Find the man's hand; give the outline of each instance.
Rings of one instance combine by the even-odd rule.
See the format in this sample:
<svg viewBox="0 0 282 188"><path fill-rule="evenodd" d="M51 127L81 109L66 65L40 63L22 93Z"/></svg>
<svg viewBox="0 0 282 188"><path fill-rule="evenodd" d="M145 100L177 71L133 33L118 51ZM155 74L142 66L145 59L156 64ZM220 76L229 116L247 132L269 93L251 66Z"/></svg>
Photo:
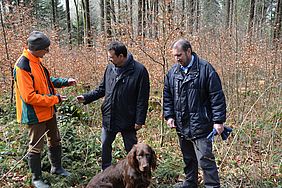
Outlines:
<svg viewBox="0 0 282 188"><path fill-rule="evenodd" d="M170 117L167 121L167 125L171 128L176 128L175 124L175 120L171 118Z"/></svg>
<svg viewBox="0 0 282 188"><path fill-rule="evenodd" d="M136 131L142 128L142 125L136 124L135 125L135 129Z"/></svg>
<svg viewBox="0 0 282 188"><path fill-rule="evenodd" d="M67 100L67 96L60 95L61 100L63 101Z"/></svg>
<svg viewBox="0 0 282 188"><path fill-rule="evenodd" d="M56 95L59 99L59 103L63 102L63 101L67 100L67 97L59 94L56 94Z"/></svg>
<svg viewBox="0 0 282 188"><path fill-rule="evenodd" d="M68 81L68 86L72 86L76 85L76 80L72 78L69 78Z"/></svg>
<svg viewBox="0 0 282 188"><path fill-rule="evenodd" d="M82 95L80 95L75 98L77 99L79 103L84 103L85 101L84 96Z"/></svg>
<svg viewBox="0 0 282 188"><path fill-rule="evenodd" d="M222 133L224 129L224 125L222 124L217 124L215 123L213 127L215 128L213 129L217 129L216 130L219 135L221 135L221 133Z"/></svg>

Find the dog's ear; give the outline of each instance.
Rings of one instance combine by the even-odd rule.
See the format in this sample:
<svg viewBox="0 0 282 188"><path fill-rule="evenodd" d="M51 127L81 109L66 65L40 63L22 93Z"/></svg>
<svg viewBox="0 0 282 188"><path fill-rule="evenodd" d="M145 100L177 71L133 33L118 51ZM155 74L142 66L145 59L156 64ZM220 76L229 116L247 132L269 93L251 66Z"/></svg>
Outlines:
<svg viewBox="0 0 282 188"><path fill-rule="evenodd" d="M128 153L127 157L129 165L135 169L138 169L138 162L136 158L136 154L137 148L135 144L129 153Z"/></svg>
<svg viewBox="0 0 282 188"><path fill-rule="evenodd" d="M156 164L157 166L156 161L157 163L157 158L154 150L150 147L151 153L151 155L150 164L153 171L156 169Z"/></svg>

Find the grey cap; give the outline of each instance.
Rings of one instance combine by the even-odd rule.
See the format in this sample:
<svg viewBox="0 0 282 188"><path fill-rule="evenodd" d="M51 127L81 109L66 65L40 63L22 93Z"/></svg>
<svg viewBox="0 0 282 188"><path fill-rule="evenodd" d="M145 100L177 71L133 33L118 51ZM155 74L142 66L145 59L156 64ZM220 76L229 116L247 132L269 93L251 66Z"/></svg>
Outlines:
<svg viewBox="0 0 282 188"><path fill-rule="evenodd" d="M33 31L32 33L31 31L29 38L27 39L28 45L28 49L33 51L42 50L43 50L49 47L50 45L50 39L43 33L39 31Z"/></svg>

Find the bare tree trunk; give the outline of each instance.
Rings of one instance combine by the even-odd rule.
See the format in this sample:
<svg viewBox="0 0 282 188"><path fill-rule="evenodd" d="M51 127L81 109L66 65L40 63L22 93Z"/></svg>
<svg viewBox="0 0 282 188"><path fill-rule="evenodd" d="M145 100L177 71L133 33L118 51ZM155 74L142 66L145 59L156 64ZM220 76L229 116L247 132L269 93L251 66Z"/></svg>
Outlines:
<svg viewBox="0 0 282 188"><path fill-rule="evenodd" d="M129 0L129 7L130 11L129 9L130 16L129 14L130 19L130 23L132 36L134 36L134 32L133 17L133 0Z"/></svg>
<svg viewBox="0 0 282 188"><path fill-rule="evenodd" d="M88 45L91 45L92 39L91 32L92 34L91 29L91 24L90 15L89 0L85 0L86 10L87 26L87 31Z"/></svg>
<svg viewBox="0 0 282 188"><path fill-rule="evenodd" d="M234 12L234 0L231 0L230 3L230 21L229 25L231 32L233 27Z"/></svg>
<svg viewBox="0 0 282 188"><path fill-rule="evenodd" d="M122 13L120 0L118 0L117 3L118 9L117 7L118 12L117 16L118 16L117 20L118 18L118 23L121 23L121 18L122 20L121 15Z"/></svg>
<svg viewBox="0 0 282 188"><path fill-rule="evenodd" d="M230 9L231 9L230 4L231 6L230 0L226 0L226 18L225 25L225 29L228 30L230 29L230 20L232 17L231 15L230 17L230 12L231 14Z"/></svg>
<svg viewBox="0 0 282 188"><path fill-rule="evenodd" d="M105 13L104 15L105 11L105 7L104 4L105 6L104 2L105 4L104 0L100 0L100 11L101 9L100 16L100 22L101 32L104 33L105 31Z"/></svg>
<svg viewBox="0 0 282 188"><path fill-rule="evenodd" d="M114 23L118 22L117 21L116 17L116 13L115 9L114 0L110 0L110 4L111 16L112 14L111 18L112 18Z"/></svg>
<svg viewBox="0 0 282 188"><path fill-rule="evenodd" d="M56 34L59 36L55 38L57 39L55 40L60 41L60 36L59 38L60 31L59 22L58 17L59 17L57 9L58 1L59 0L52 0L52 11L53 27L56 32Z"/></svg>
<svg viewBox="0 0 282 188"><path fill-rule="evenodd" d="M195 26L194 27L195 23L196 16L195 11L196 7L195 2L194 0L190 0L189 3L189 7L190 7L188 12L190 12L189 18L188 21L189 19L188 28L189 34L193 35L191 34L193 34L193 30Z"/></svg>
<svg viewBox="0 0 282 188"><path fill-rule="evenodd" d="M6 53L7 62L8 61L10 60L9 54L7 41L6 36L6 34L5 27L3 19L2 6L0 6L0 17L2 29L4 41ZM11 105L13 103L14 93L13 94L14 88L14 79L11 79L11 90L10 101ZM13 76L13 66L11 62L10 64L10 69L12 78Z"/></svg>
<svg viewBox="0 0 282 188"><path fill-rule="evenodd" d="M239 54L239 50L240 46L239 45L240 43L238 35L238 15L237 11L238 7L237 2L239 1L237 0L232 1L234 2L233 7L234 5L234 20L235 38L235 60L233 61L237 62L239 58L238 59ZM238 111L241 106L241 102L242 102L240 95L241 95L239 91L240 85L240 68L238 63L236 63L235 72L235 80L236 104L237 109L238 107ZM243 113L238 113L238 117L237 121L240 122L241 122L243 117L242 114Z"/></svg>
<svg viewBox="0 0 282 188"><path fill-rule="evenodd" d="M197 33L199 31L200 27L199 23L200 21L200 13L201 15L200 8L200 0L196 0L196 26L195 26Z"/></svg>
<svg viewBox="0 0 282 188"><path fill-rule="evenodd" d="M132 14L131 14L132 12L131 5L129 5L127 0L126 0L124 4L124 8L120 11L124 11L123 15L122 13L122 17L123 23L129 24L127 25L131 27L132 27Z"/></svg>
<svg viewBox="0 0 282 188"><path fill-rule="evenodd" d="M143 9L142 14L142 37L144 38L146 35L146 21L147 23L146 16L146 11L147 13L146 8L146 0L142 0L142 11Z"/></svg>
<svg viewBox="0 0 282 188"><path fill-rule="evenodd" d="M251 0L250 9L249 19L248 26L248 33L250 36L251 38L253 33L252 31L254 26L254 21L255 5L255 0Z"/></svg>
<svg viewBox="0 0 282 188"><path fill-rule="evenodd" d="M84 30L83 28L84 34L84 44L85 46L88 42L87 41L87 19L86 21L87 18L86 13L87 15L86 10L86 9L84 0L82 0L82 4L83 14L83 26Z"/></svg>
<svg viewBox="0 0 282 188"><path fill-rule="evenodd" d="M169 0L167 6L168 20L168 25L167 30L169 34L170 32L172 27L173 19L173 4L172 0Z"/></svg>
<svg viewBox="0 0 282 188"><path fill-rule="evenodd" d="M91 44L91 26L90 21L89 4L89 0L82 0L82 5L84 13L83 16L84 14L84 43L88 46L92 45Z"/></svg>
<svg viewBox="0 0 282 188"><path fill-rule="evenodd" d="M181 16L180 14L181 18L181 28L185 28L186 24L185 25L186 21L187 14L186 11L186 2L187 1L183 0L181 2Z"/></svg>
<svg viewBox="0 0 282 188"><path fill-rule="evenodd" d="M261 14L260 15L261 11L261 7L262 8L261 4L261 0L256 0L255 9L254 21L254 25L253 28L254 26L253 32L255 37L257 37L258 36L260 32L259 33L260 28L259 25L260 27L261 16L260 18Z"/></svg>
<svg viewBox="0 0 282 188"><path fill-rule="evenodd" d="M106 26L107 38L108 38L112 37L111 22L111 7L110 0L105 0L106 16L105 14L106 20Z"/></svg>
<svg viewBox="0 0 282 188"><path fill-rule="evenodd" d="M259 38L262 38L264 33L265 33L265 27L263 27L265 23L266 19L266 14L267 8L265 0L262 0L262 6L260 14L260 18L261 16L260 22L258 27L260 28L258 35Z"/></svg>
<svg viewBox="0 0 282 188"><path fill-rule="evenodd" d="M147 27L146 29L147 23L147 16L146 18L147 13L146 0L142 0L142 10L143 8L142 15L142 32L143 40L146 36L147 38Z"/></svg>
<svg viewBox="0 0 282 188"><path fill-rule="evenodd" d="M280 78L279 77L279 71L278 74L277 76L276 69L277 65L279 68L278 62L279 64L279 59L278 61L279 55L278 57L279 49L279 44L281 45L282 34L281 33L281 29L282 15L281 0L277 0L277 3L275 17L274 30L273 37L273 41L274 47L273 45L275 57L275 61L273 69L274 71L273 76L274 74L273 80L276 77ZM280 76L282 72L281 68L280 67ZM281 62L280 65L281 67Z"/></svg>
<svg viewBox="0 0 282 188"><path fill-rule="evenodd" d="M71 39L72 41L71 32L71 26L70 13L69 0L65 0L66 7L66 11L67 25L68 39L69 41L68 42L70 46L72 43Z"/></svg>
<svg viewBox="0 0 282 188"><path fill-rule="evenodd" d="M137 31L137 35L140 36L141 36L142 32L142 2L144 1L140 0L138 2L138 16Z"/></svg>
<svg viewBox="0 0 282 188"><path fill-rule="evenodd" d="M159 35L159 31L158 26L159 26L158 21L158 17L157 17L159 13L159 4L158 0L155 0L153 4L153 11L154 17L153 15L154 27L154 36L156 39Z"/></svg>
<svg viewBox="0 0 282 188"><path fill-rule="evenodd" d="M77 31L77 44L80 44L80 21L79 17L78 4L76 0L74 0L76 15L77 29L76 33Z"/></svg>
<svg viewBox="0 0 282 188"><path fill-rule="evenodd" d="M56 21L57 23L56 18L56 10L55 6L56 8L55 0L53 0L51 1L52 5L52 13L53 27L56 28Z"/></svg>
<svg viewBox="0 0 282 188"><path fill-rule="evenodd" d="M110 0L110 4L111 16L111 20L113 20L113 23L116 24L117 24L116 13L114 2L114 0ZM115 37L117 33L120 34L120 29L117 30L116 27L112 27L115 29L112 29L112 32L113 30Z"/></svg>
<svg viewBox="0 0 282 188"><path fill-rule="evenodd" d="M148 32L148 37L151 38L152 38L152 28L153 30L152 26L153 24L152 20L153 14L152 16L153 10L153 4L148 1L150 0L146 0L147 8L147 26L146 26L148 29L147 34Z"/></svg>
<svg viewBox="0 0 282 188"><path fill-rule="evenodd" d="M274 43L278 43L280 41L281 37L281 29L282 15L281 0L277 0L277 3L275 15L275 21L274 26L273 41Z"/></svg>

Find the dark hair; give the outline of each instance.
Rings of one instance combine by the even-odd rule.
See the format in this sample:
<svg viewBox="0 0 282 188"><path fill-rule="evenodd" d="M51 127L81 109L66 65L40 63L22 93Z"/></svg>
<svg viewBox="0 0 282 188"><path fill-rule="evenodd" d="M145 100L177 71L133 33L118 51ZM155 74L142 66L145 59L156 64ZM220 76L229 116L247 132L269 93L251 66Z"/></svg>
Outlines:
<svg viewBox="0 0 282 188"><path fill-rule="evenodd" d="M182 50L186 52L190 47L191 51L192 53L192 47L189 41L185 39L179 39L179 40L173 43L172 48L180 47Z"/></svg>
<svg viewBox="0 0 282 188"><path fill-rule="evenodd" d="M116 56L120 56L118 55L123 54L124 57L127 57L127 50L126 46L122 43L117 41L114 41L110 43L107 48L108 51L112 50L114 51Z"/></svg>

